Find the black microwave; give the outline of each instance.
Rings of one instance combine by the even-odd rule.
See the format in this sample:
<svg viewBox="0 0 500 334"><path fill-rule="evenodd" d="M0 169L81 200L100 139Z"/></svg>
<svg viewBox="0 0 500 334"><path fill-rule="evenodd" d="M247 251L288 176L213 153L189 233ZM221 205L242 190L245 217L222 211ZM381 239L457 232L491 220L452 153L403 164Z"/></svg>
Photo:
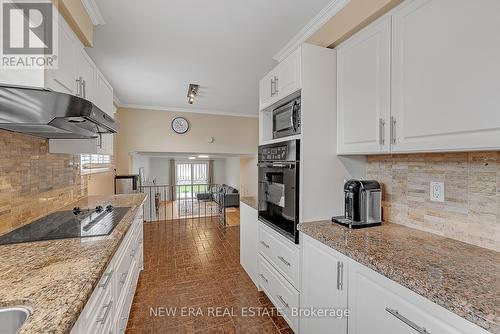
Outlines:
<svg viewBox="0 0 500 334"><path fill-rule="evenodd" d="M273 139L300 134L301 132L301 96L292 100L274 109L273 110Z"/></svg>

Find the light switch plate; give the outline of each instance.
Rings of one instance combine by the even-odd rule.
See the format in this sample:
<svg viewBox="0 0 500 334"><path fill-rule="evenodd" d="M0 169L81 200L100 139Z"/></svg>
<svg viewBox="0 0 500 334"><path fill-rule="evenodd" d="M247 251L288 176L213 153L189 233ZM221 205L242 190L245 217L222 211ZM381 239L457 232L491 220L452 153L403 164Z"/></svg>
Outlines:
<svg viewBox="0 0 500 334"><path fill-rule="evenodd" d="M430 199L431 201L440 202L444 202L445 196L444 183L442 182L431 182L430 185Z"/></svg>

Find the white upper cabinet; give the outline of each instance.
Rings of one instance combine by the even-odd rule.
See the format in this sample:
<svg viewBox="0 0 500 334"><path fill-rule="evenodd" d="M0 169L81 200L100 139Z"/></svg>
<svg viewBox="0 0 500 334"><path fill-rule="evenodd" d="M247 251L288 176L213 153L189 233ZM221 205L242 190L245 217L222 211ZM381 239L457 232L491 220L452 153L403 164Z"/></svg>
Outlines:
<svg viewBox="0 0 500 334"><path fill-rule="evenodd" d="M48 70L47 73L46 87L54 91L75 95L76 82L78 75L78 71L76 62L78 49L78 41L76 41L76 37L70 27L66 23L61 16L58 21L58 68L53 70Z"/></svg>
<svg viewBox="0 0 500 334"><path fill-rule="evenodd" d="M302 233L303 237L301 251L301 270L302 274L301 287L300 310L343 310L347 308L348 299L347 284L347 280L348 258L329 247L315 240ZM305 316L300 318L300 334L312 334L343 333L347 333L347 317L323 316Z"/></svg>
<svg viewBox="0 0 500 334"><path fill-rule="evenodd" d="M96 106L111 116L114 114L113 99L113 89L104 76L98 69L96 72L96 81L95 102Z"/></svg>
<svg viewBox="0 0 500 334"><path fill-rule="evenodd" d="M301 89L301 54L302 48L300 47L292 53L280 63L260 81L259 87L260 97L260 111L270 106L291 94Z"/></svg>
<svg viewBox="0 0 500 334"><path fill-rule="evenodd" d="M407 0L384 17L370 25L338 47L338 73L337 77L338 113L337 154L377 154L387 152L397 153L447 151L496 150L500 148L500 95L497 88L500 84L500 43L496 42L500 31L500 0Z"/></svg>
<svg viewBox="0 0 500 334"><path fill-rule="evenodd" d="M393 14L392 97L392 114L395 119L395 142L392 146L392 152L469 150L488 149L498 149L500 145L500 67L499 63L500 53L499 35L500 31L500 0L417 0L406 3Z"/></svg>
<svg viewBox="0 0 500 334"><path fill-rule="evenodd" d="M92 60L88 55L84 49L81 49L77 56L79 77L76 81L77 85L76 91L76 95L92 102L95 103L96 91L96 79L97 75L96 74L97 70L96 66Z"/></svg>
<svg viewBox="0 0 500 334"><path fill-rule="evenodd" d="M390 152L390 135L388 129L390 118L390 86L391 24L390 17L386 17L370 26L340 45L337 49L337 128L337 154L355 154L379 152Z"/></svg>

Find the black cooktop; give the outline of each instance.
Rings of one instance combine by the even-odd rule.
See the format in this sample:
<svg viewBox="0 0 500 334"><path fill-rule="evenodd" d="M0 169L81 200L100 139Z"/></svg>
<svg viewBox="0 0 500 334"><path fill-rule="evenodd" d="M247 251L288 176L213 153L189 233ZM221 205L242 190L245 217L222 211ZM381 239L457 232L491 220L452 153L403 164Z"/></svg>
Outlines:
<svg viewBox="0 0 500 334"><path fill-rule="evenodd" d="M105 208L99 206L94 209L84 209L76 208L66 211L59 211L37 220L27 225L23 226L4 235L0 236L0 245L20 243L37 241L70 238L79 238L101 236L110 234L114 228L122 219L130 208L128 207L116 207L108 206Z"/></svg>

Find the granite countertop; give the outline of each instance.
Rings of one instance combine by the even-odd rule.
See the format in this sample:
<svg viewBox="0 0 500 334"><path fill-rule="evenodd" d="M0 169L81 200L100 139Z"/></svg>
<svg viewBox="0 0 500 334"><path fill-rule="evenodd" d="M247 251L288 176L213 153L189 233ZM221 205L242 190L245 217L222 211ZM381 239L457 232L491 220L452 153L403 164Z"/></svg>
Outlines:
<svg viewBox="0 0 500 334"><path fill-rule="evenodd" d="M128 195L86 197L62 209L72 209L75 205L84 208L93 208L98 204L110 204L114 206L131 207L123 219L114 229L111 234L107 236L34 242L0 246L0 307L23 305L32 309L32 314L25 323L18 334L35 333L69 333L129 228L137 212L138 208L145 200L145 194L132 194Z"/></svg>
<svg viewBox="0 0 500 334"><path fill-rule="evenodd" d="M257 197L253 196L245 196L247 197L242 197L241 196L240 201L253 208L256 210L258 210L257 199Z"/></svg>
<svg viewBox="0 0 500 334"><path fill-rule="evenodd" d="M382 226L353 230L328 221L298 224L298 230L321 242L441 306L493 333L500 334L500 253L429 233L396 224L383 223Z"/></svg>

